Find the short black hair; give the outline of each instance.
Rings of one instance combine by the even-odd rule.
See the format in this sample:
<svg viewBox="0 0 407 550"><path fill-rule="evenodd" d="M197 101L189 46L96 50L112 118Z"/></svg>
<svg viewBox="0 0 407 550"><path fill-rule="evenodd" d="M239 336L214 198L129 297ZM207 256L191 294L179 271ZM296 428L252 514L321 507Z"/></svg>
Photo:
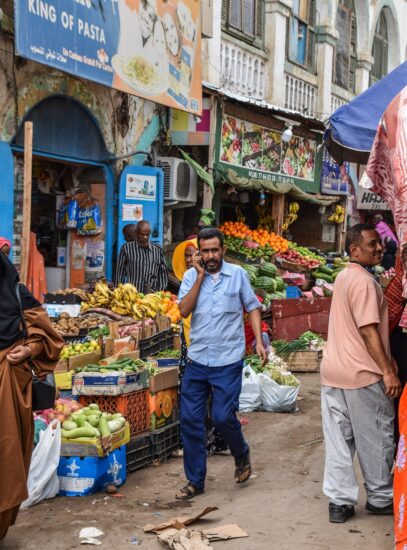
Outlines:
<svg viewBox="0 0 407 550"><path fill-rule="evenodd" d="M362 233L365 231L376 231L374 226L370 224L365 223L361 223L353 226L346 232L345 250L348 255L350 254L350 244L359 244L362 240Z"/></svg>
<svg viewBox="0 0 407 550"><path fill-rule="evenodd" d="M219 239L221 247L225 246L224 245L224 235L219 229L215 228L208 227L201 230L200 230L197 236L198 247L200 247L200 241L203 240L207 240L215 238Z"/></svg>

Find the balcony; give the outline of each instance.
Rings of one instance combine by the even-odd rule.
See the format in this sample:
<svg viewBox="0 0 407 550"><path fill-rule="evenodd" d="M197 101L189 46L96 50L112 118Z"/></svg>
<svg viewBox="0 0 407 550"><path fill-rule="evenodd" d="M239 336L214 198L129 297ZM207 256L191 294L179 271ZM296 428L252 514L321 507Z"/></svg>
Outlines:
<svg viewBox="0 0 407 550"><path fill-rule="evenodd" d="M242 47L222 38L221 45L220 61L221 63L221 74L220 79L222 88L226 90L243 96L258 99L263 99L265 94L265 66L264 59L260 56L246 50Z"/></svg>
<svg viewBox="0 0 407 550"><path fill-rule="evenodd" d="M347 100L336 95L332 94L331 97L331 113L334 113L337 109L343 105L347 104L348 102Z"/></svg>
<svg viewBox="0 0 407 550"><path fill-rule="evenodd" d="M315 112L317 96L317 88L311 84L291 75L287 74L285 76L285 107L309 116L314 116Z"/></svg>

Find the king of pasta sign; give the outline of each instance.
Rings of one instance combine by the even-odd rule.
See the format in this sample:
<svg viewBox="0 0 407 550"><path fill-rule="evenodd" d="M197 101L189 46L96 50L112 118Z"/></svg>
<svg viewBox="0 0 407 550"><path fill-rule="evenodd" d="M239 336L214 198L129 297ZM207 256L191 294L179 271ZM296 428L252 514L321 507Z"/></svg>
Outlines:
<svg viewBox="0 0 407 550"><path fill-rule="evenodd" d="M200 0L15 0L16 42L16 51L21 56L83 78L172 107L199 114L202 107L200 5Z"/></svg>

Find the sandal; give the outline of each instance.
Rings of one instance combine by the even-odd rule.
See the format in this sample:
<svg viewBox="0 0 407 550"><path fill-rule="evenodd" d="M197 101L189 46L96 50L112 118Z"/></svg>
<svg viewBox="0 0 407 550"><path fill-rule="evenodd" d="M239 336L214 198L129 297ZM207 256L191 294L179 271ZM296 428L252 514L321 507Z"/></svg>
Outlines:
<svg viewBox="0 0 407 550"><path fill-rule="evenodd" d="M196 496L204 493L204 489L199 489L192 484L193 483L189 483L184 487L182 488L178 494L176 494L175 498L179 500L187 500L195 497Z"/></svg>
<svg viewBox="0 0 407 550"><path fill-rule="evenodd" d="M247 481L250 477L252 472L250 460L250 453L248 452L242 456L235 459L235 463L236 467L235 472L235 483L243 483Z"/></svg>

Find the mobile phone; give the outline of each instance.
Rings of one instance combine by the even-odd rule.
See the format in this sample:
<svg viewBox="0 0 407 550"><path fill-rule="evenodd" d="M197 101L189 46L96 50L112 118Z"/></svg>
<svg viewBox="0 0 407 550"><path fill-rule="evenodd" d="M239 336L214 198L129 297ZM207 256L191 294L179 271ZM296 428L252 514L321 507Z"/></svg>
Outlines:
<svg viewBox="0 0 407 550"><path fill-rule="evenodd" d="M204 268L205 266L205 264L203 260L201 259L200 258L199 263L201 266L202 267Z"/></svg>

